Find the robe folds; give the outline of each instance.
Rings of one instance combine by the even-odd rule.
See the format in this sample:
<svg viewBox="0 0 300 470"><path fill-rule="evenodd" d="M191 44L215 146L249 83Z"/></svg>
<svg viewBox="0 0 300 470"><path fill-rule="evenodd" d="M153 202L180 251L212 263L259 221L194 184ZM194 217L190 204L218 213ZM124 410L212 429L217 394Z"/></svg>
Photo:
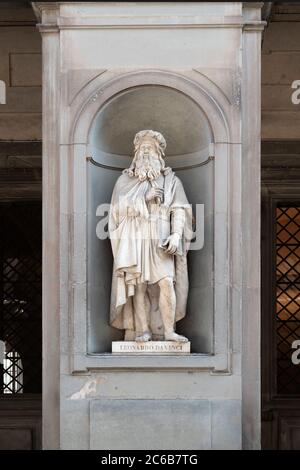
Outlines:
<svg viewBox="0 0 300 470"><path fill-rule="evenodd" d="M166 277L173 277L176 296L176 311L175 322L185 317L188 289L187 254L190 242L193 237L192 222L192 211L187 199L182 183L172 170L169 168L155 180L151 182L149 180L141 181L134 176L130 176L125 172L118 178L113 191L110 208L109 221L109 232L114 260L112 282L110 316L110 323L113 327L127 330L126 339L131 339L136 331L135 326L134 308L132 300L138 283L146 283L148 287L147 295L151 311L150 315L159 315L157 285L158 281ZM174 256L165 252L164 245L169 235L175 231L181 225L179 247ZM151 185L163 188L164 196L162 201L156 201L146 202L145 196Z"/></svg>

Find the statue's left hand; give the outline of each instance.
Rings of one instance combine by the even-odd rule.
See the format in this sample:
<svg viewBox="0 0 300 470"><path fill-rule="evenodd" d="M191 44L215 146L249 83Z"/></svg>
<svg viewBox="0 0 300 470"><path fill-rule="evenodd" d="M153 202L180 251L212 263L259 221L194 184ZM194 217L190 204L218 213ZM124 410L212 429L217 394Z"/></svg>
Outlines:
<svg viewBox="0 0 300 470"><path fill-rule="evenodd" d="M167 247L165 251L169 254L175 254L179 246L180 236L178 233L174 233L170 235L166 241L165 244Z"/></svg>

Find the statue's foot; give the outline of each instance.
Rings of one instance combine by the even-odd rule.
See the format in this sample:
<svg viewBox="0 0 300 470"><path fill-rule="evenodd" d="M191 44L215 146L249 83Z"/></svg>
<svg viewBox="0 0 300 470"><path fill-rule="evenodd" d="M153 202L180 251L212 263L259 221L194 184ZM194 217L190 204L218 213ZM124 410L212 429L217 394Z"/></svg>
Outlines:
<svg viewBox="0 0 300 470"><path fill-rule="evenodd" d="M141 335L136 337L135 340L137 342L146 342L151 340L152 336L150 332L145 332Z"/></svg>
<svg viewBox="0 0 300 470"><path fill-rule="evenodd" d="M171 333L165 334L165 340L168 341L186 342L190 341L185 336L177 334L178 333L172 332Z"/></svg>

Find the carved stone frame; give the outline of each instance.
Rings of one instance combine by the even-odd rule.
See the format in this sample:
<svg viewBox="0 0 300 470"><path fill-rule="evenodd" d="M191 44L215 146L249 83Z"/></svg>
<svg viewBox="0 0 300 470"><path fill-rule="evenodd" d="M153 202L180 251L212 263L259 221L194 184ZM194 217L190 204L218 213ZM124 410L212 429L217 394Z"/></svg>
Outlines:
<svg viewBox="0 0 300 470"><path fill-rule="evenodd" d="M208 100L207 93L211 96L209 120L221 123L221 132L214 132L216 157L227 150L230 187L228 205L228 224L227 268L220 276L227 276L226 307L226 332L215 331L215 339L226 336L225 346L217 344L223 352L223 363L219 367L220 373L230 374L230 365L233 358L236 372L241 375L242 397L242 448L247 449L260 449L260 101L261 34L263 27L260 14L262 2L244 3L242 7L242 16L235 18L215 18L209 23L195 19L183 27L211 27L224 28L233 27L241 30L242 46L239 50L243 78L233 77L235 99L229 98L202 73L196 79L197 71L190 72L194 79L190 80L189 73L178 75L199 92L203 102ZM86 140L70 141L70 129L75 130L76 122L89 99L97 101L97 89L102 90L102 79L97 86L102 72L107 80L109 75L101 71L72 70L67 73L61 69L60 54L64 29L94 28L95 24L82 25L80 21L64 24L60 17L60 2L34 2L33 7L41 23L39 27L43 37L43 206L46 235L44 242L43 298L44 338L43 343L44 359L43 429L44 448L58 448L60 441L60 384L61 376L76 370L80 373L89 374L91 370L111 369L115 370L135 367L132 360L130 367L127 362L111 365L110 355L95 358L86 356L85 349L86 337L79 341L85 311L74 313L82 318L78 326L72 313L70 301L84 298L85 290L73 286L69 270L83 259L82 253L72 263L72 241L68 230L72 228L73 223L69 205L72 193L71 182L83 181L77 170L84 170ZM213 370L212 364L208 365L207 360L214 361L216 357L200 357L189 357L186 364L166 363L169 358L163 358L162 367L159 357L146 359L148 364L139 364L141 368L148 370L170 369L175 370ZM75 72L88 72L88 77L73 95L69 85ZM134 17L129 27L153 27L154 22L148 23L148 18ZM159 22L158 28L183 28L182 24L173 24L170 17ZM76 175L69 175L71 157L78 159ZM57 121L61 108L64 112L63 120ZM111 23L109 28L120 28L119 23ZM226 140L218 139L221 134Z"/></svg>
<svg viewBox="0 0 300 470"><path fill-rule="evenodd" d="M80 90L72 100L70 116L70 132L62 135L71 145L61 145L61 221L67 225L66 229L61 231L61 244L69 249L61 251L62 261L61 266L68 267L61 272L61 296L65 310L61 313L69 319L69 370L73 373L103 369L186 369L209 370L213 373L224 374L231 374L232 332L232 316L240 304L233 299L230 287L230 279L240 280L240 257L238 246L232 251L232 242L237 239L240 229L240 218L237 214L232 203L232 191L239 192L239 183L237 176L240 169L241 147L238 136L234 134L233 121L239 111L236 105L233 110L230 102L217 86L198 70L184 75L176 72L161 70L139 70L126 73L115 73L100 71L97 77ZM86 268L87 262L87 186L87 145L89 132L95 117L104 103L120 92L130 87L154 84L173 88L185 94L197 103L204 112L211 126L214 142L215 155L214 220L214 271L215 275L214 296L214 309L213 354L192 354L188 356L125 356L106 354L87 354L87 272Z"/></svg>

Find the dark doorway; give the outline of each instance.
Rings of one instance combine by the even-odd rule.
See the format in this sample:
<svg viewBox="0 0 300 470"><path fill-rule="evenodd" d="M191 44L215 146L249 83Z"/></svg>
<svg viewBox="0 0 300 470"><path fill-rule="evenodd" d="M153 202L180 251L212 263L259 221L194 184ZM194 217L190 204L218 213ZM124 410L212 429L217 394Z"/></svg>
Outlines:
<svg viewBox="0 0 300 470"><path fill-rule="evenodd" d="M261 346L262 356L262 449L300 450L300 363L295 362L295 349L300 338L300 160L297 155L300 151L300 144L295 142L283 143L263 143L262 174L262 340Z"/></svg>
<svg viewBox="0 0 300 470"><path fill-rule="evenodd" d="M1 297L0 312L0 449L35 449L41 447L41 403L42 381L42 293L41 277L42 257L42 210L40 201L24 201L20 202L0 202L0 293Z"/></svg>

